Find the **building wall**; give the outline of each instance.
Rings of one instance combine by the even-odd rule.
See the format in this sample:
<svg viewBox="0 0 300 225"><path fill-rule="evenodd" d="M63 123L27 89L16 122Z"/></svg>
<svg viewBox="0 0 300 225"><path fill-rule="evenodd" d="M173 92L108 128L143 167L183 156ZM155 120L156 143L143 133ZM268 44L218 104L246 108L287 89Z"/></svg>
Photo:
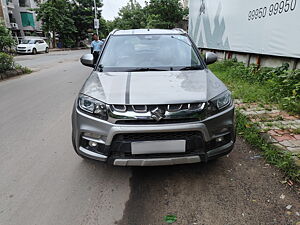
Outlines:
<svg viewBox="0 0 300 225"><path fill-rule="evenodd" d="M36 21L38 20L36 18L35 12L29 10L32 8L36 8L37 6L34 0L23 0L22 3L26 2L25 3L25 5L21 4L20 6L20 1L18 0L12 0L15 7L14 8L12 11L12 13L15 19L17 24L20 32L20 36L24 36L30 34L28 33L37 32L41 32L41 23ZM34 27L30 26L23 26L22 23L21 13L31 13L33 16L35 25Z"/></svg>
<svg viewBox="0 0 300 225"><path fill-rule="evenodd" d="M32 36L35 35L42 35L42 28L41 30L42 25L40 21L37 21L37 20L35 12L31 11L30 9L38 8L37 7L37 1L34 0L0 0L1 5L0 10L0 17L2 16L5 20L5 22L6 26L12 30L13 36L22 37L28 35ZM29 13L33 15L34 25L35 26L26 26L24 27L22 23L21 13ZM45 0L39 0L38 2L43 2L47 0Z"/></svg>
<svg viewBox="0 0 300 225"><path fill-rule="evenodd" d="M284 63L288 63L290 67L288 68L292 70L296 69L300 69L300 60L296 58L282 57L266 55L261 55L246 53L237 52L223 51L211 49L200 49L201 53L212 52L216 53L218 57L219 60L230 59L236 58L239 62L243 62L247 65L254 64L258 64L263 67L278 67L282 65Z"/></svg>
<svg viewBox="0 0 300 225"><path fill-rule="evenodd" d="M0 0L0 19L3 20L4 20L4 15L2 3L2 0Z"/></svg>
<svg viewBox="0 0 300 225"><path fill-rule="evenodd" d="M10 26L8 14L8 9L7 5L6 0L0 0L0 19L4 21L6 26L9 28L10 28Z"/></svg>
<svg viewBox="0 0 300 225"><path fill-rule="evenodd" d="M275 3L271 0L262 1L258 0L247 1L233 0L189 0L189 33L200 50L205 51L212 51L217 53L219 58L234 58L247 64L255 63L263 66L272 67L276 67L281 65L285 62L289 63L291 69L300 68L300 56L299 33L300 5L295 1L287 8L277 14L277 11L273 13L272 8L266 7ZM259 12L255 8L264 6L260 15L253 16L253 12Z"/></svg>

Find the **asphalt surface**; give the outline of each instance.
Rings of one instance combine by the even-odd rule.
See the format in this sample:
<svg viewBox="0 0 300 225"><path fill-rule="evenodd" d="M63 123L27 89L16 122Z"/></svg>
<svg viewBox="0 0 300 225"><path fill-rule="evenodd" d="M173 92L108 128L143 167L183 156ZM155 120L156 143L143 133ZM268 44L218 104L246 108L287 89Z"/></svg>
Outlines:
<svg viewBox="0 0 300 225"><path fill-rule="evenodd" d="M112 224L127 225L155 225L166 224L163 217L169 214L177 216L177 221L173 224L188 225L220 225L254 224L295 225L300 219L299 185L290 186L283 182L284 178L281 172L269 165L259 156L260 152L246 144L242 139L238 138L233 152L227 157L205 164L186 165L166 167L132 168L114 167L96 162L83 160L74 153L71 143L71 112L75 97L91 69L80 65L78 58L87 51L71 51L15 57L18 63L32 68L37 72L0 82L0 225L78 225L108 225Z"/></svg>

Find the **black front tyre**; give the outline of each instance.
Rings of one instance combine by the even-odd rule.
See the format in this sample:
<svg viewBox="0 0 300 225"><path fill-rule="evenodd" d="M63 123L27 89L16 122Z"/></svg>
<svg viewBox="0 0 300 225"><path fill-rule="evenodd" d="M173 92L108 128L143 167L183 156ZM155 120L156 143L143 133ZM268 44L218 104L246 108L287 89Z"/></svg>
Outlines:
<svg viewBox="0 0 300 225"><path fill-rule="evenodd" d="M49 53L49 48L47 47L46 46L45 53Z"/></svg>
<svg viewBox="0 0 300 225"><path fill-rule="evenodd" d="M37 50L34 48L33 47L32 53L33 55L37 54Z"/></svg>

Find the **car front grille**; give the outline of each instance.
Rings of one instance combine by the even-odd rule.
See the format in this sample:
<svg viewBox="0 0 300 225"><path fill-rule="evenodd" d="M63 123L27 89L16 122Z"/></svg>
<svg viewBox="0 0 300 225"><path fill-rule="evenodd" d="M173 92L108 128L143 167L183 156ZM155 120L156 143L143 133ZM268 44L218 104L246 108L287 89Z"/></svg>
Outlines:
<svg viewBox="0 0 300 225"><path fill-rule="evenodd" d="M151 157L159 157L164 156L164 157L172 155L172 156L193 155L204 154L204 143L203 138L201 132L195 132L172 132L150 133L138 133L118 134L114 136L112 143L110 147L110 152L113 157L122 158L130 157L133 158L146 157L144 156ZM186 151L183 153L154 154L138 155L131 155L131 142L150 141L161 141L163 140L186 140Z"/></svg>
<svg viewBox="0 0 300 225"><path fill-rule="evenodd" d="M165 111L172 112L178 112L184 110L195 110L203 108L205 104L203 103L193 103L189 104L185 103L187 104L177 104L157 105L111 105L111 106L112 111L123 112L131 112L142 113L149 112L157 108L159 108Z"/></svg>
<svg viewBox="0 0 300 225"><path fill-rule="evenodd" d="M187 140L194 137L201 137L201 133L199 132L195 132L191 131L193 132L170 132L150 133L133 133L123 134L119 134L115 136L114 140L120 140L128 142L145 141L165 140Z"/></svg>
<svg viewBox="0 0 300 225"><path fill-rule="evenodd" d="M109 113L108 112L109 117L108 121L112 123L118 124L131 125L164 124L182 123L200 121L205 117L205 111L206 103L187 103L185 104L179 104L157 105L110 105L108 109Z"/></svg>

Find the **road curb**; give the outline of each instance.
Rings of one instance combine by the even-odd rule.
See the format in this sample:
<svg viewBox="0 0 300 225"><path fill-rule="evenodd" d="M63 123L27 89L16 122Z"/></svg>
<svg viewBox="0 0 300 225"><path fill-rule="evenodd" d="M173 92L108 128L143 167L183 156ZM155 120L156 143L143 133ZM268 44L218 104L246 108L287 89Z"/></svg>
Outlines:
<svg viewBox="0 0 300 225"><path fill-rule="evenodd" d="M49 52L65 51L82 50L89 49L88 47L87 47L79 47L75 48L55 48L49 49Z"/></svg>
<svg viewBox="0 0 300 225"><path fill-rule="evenodd" d="M13 77L20 76L26 74L28 74L28 72L25 72L21 69L16 69L14 70L10 70L3 73L0 73L0 81L8 79Z"/></svg>

